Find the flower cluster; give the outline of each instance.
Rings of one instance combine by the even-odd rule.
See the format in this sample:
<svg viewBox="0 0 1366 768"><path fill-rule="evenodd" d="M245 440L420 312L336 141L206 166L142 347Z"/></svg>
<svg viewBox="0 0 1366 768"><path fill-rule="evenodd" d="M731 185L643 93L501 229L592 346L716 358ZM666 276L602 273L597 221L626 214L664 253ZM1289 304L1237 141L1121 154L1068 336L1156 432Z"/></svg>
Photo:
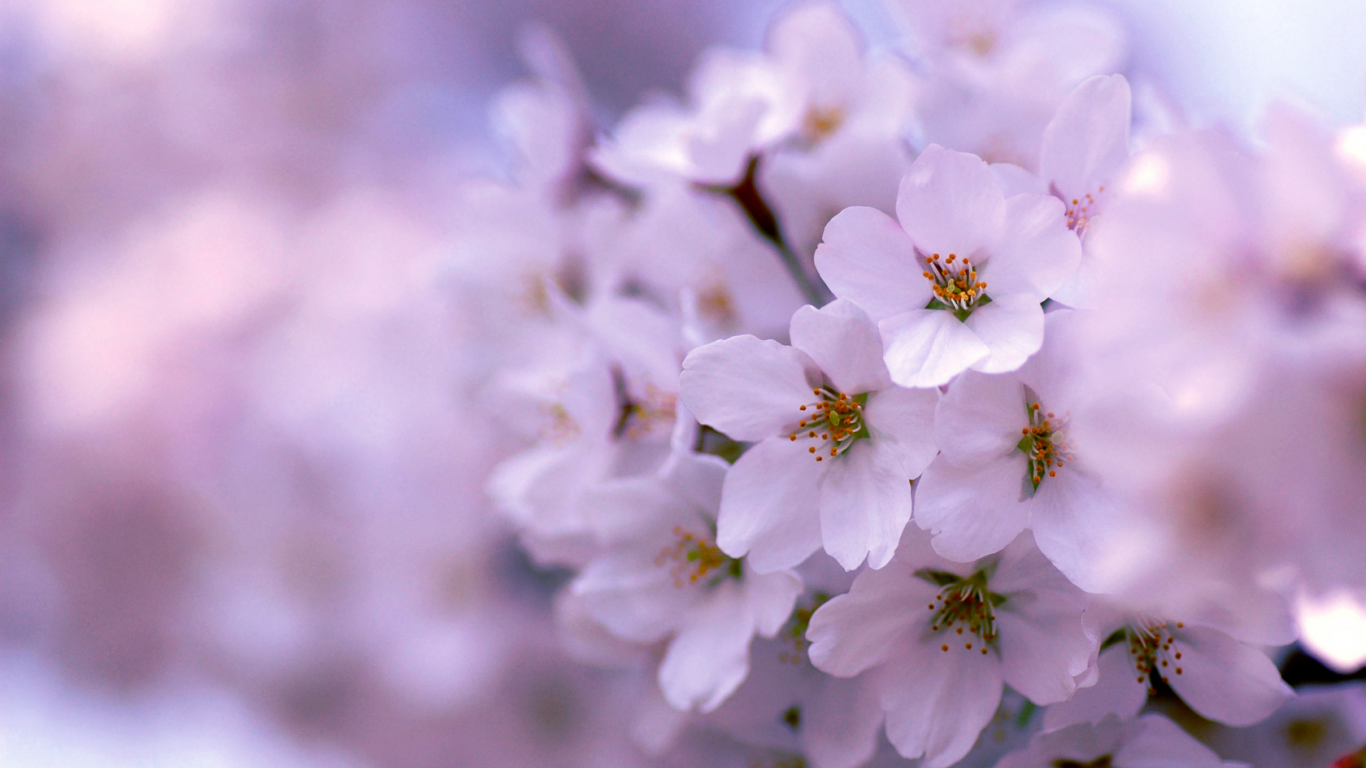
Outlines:
<svg viewBox="0 0 1366 768"><path fill-rule="evenodd" d="M1257 725L1295 697L1272 659L1294 641L1345 673L1366 662L1366 635L1339 631L1334 618L1366 607L1366 127L1335 133L1287 106L1270 111L1264 146L1192 128L1166 132L1120 71L1160 87L1126 62L1123 28L1098 9L1027 2L902 0L893 7L906 32L903 48L872 53L836 4L812 0L783 10L760 52L711 50L696 68L683 101L649 101L595 136L580 80L564 62L501 103L519 162L510 180L468 185L456 280L485 326L489 375L476 404L522 442L492 473L486 488L537 566L566 574L554 604L561 640L579 660L614 667L637 687L633 739L658 759L705 748L711 761L841 768L919 758L921 766L1223 766L1220 757L1173 722Z"/></svg>

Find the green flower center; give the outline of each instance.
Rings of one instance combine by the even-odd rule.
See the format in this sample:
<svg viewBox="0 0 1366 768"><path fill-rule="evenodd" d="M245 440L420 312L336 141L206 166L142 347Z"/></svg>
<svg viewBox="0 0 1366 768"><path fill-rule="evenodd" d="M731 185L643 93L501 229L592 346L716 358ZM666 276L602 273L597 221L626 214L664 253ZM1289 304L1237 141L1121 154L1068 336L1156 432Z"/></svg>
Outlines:
<svg viewBox="0 0 1366 768"><path fill-rule="evenodd" d="M1052 412L1045 413L1041 405L1031 395L1026 402L1029 424L1022 429L1022 437L1016 446L1028 457L1029 477L1033 490L1037 490L1044 477L1055 477L1057 469L1074 460L1065 432L1066 417L1059 418Z"/></svg>
<svg viewBox="0 0 1366 768"><path fill-rule="evenodd" d="M744 573L741 559L729 557L711 540L688 531L676 525L673 530L676 542L661 549L654 562L658 566L669 565L676 588L705 581L709 586L715 586L728 578L741 581Z"/></svg>
<svg viewBox="0 0 1366 768"><path fill-rule="evenodd" d="M794 650L790 652L785 651L779 655L780 661L799 665L807 658L805 652L811 643L805 637L812 617L817 609L832 598L828 593L817 591L811 595L809 599L804 599L796 606L785 628L785 633L792 643Z"/></svg>
<svg viewBox="0 0 1366 768"><path fill-rule="evenodd" d="M818 440L823 444L808 446L808 452L814 455L817 462L823 461L826 456L833 458L846 452L857 440L871 437L862 413L869 394L863 393L851 396L826 387L813 389L817 401L798 406L804 417L799 423L798 430L790 433L789 438L794 442L800 439Z"/></svg>
<svg viewBox="0 0 1366 768"><path fill-rule="evenodd" d="M975 644L970 637L964 638L963 650L980 649L981 655L987 655L989 646L994 646L997 636L994 613L995 608L1006 602L1007 598L988 589L988 581L995 564L964 577L948 572L929 569L915 571L915 576L942 588L928 607L933 614L930 631L947 634L951 631L958 636L968 635L977 637ZM950 642L944 642L940 649L946 653L950 650Z"/></svg>
<svg viewBox="0 0 1366 768"><path fill-rule="evenodd" d="M941 259L940 254L936 253L924 258L926 269L922 274L930 283L935 298L927 305L928 309L951 310L960 321L965 321L976 306L984 305L992 300L984 294L988 283L978 280L976 268L966 256L960 260L956 254L951 254L945 259Z"/></svg>
<svg viewBox="0 0 1366 768"><path fill-rule="evenodd" d="M1183 655L1171 630L1169 623L1148 619L1141 619L1127 627L1116 630L1101 644L1101 650L1117 644L1127 642L1136 680L1140 684L1148 683L1150 676L1156 675L1164 683L1169 683L1169 674L1183 675L1184 670L1182 663ZM1176 622L1175 628L1184 628L1184 622ZM1156 692L1150 684L1149 694Z"/></svg>

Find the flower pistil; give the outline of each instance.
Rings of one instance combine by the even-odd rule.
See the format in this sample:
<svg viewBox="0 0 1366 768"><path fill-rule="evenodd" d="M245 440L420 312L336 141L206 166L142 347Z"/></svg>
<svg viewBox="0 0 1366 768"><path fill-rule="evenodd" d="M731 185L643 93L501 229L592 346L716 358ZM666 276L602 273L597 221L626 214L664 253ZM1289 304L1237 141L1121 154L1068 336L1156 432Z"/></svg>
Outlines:
<svg viewBox="0 0 1366 768"><path fill-rule="evenodd" d="M1167 622L1145 619L1116 631L1102 645L1102 649L1118 643L1127 641L1136 681L1141 684L1147 682L1154 673L1165 683L1169 683L1169 672L1180 676L1185 671L1181 663L1183 655ZM1176 622L1176 629L1184 628L1184 623ZM1149 694L1156 692L1150 684Z"/></svg>
<svg viewBox="0 0 1366 768"><path fill-rule="evenodd" d="M978 280L977 269L966 256L960 260L956 254L950 254L942 260L940 254L936 253L924 258L926 269L922 274L929 281L935 297L928 308L949 309L964 321L976 305L987 303L991 300L984 294L988 283Z"/></svg>
<svg viewBox="0 0 1366 768"><path fill-rule="evenodd" d="M1037 490L1044 477L1055 477L1057 469L1063 467L1074 459L1065 431L1066 417L1059 417L1053 412L1045 412L1038 402L1026 402L1029 424L1022 429L1022 437L1017 446L1028 458L1030 478L1033 488Z"/></svg>
<svg viewBox="0 0 1366 768"><path fill-rule="evenodd" d="M863 417L863 408L867 400L866 392L852 396L826 387L812 389L818 399L811 403L800 405L799 410L806 416L798 423L799 430L789 434L790 440L794 442L803 437L829 443L828 456L833 458L847 451L858 439L869 437L869 432ZM818 450L816 444L807 448L818 462L822 461L826 452L823 446Z"/></svg>
<svg viewBox="0 0 1366 768"><path fill-rule="evenodd" d="M680 526L674 526L673 531L676 541L662 549L654 561L657 566L671 564L670 572L674 579L675 586L680 588L688 584L695 584L711 573L716 573L708 583L713 586L728 577L738 580L743 579L743 567L740 559L728 557L712 540L686 531Z"/></svg>
<svg viewBox="0 0 1366 768"><path fill-rule="evenodd" d="M952 628L957 635L971 634L977 638L976 644L969 639L964 644L964 649L969 651L978 646L982 655L988 655L988 646L998 638L993 609L1006 601L1004 596L992 592L987 588L988 570L984 568L965 578L952 573L922 568L914 574L918 577L942 588L927 608L934 613L930 628L932 632L947 632ZM950 650L950 643L941 644L941 650L946 653Z"/></svg>

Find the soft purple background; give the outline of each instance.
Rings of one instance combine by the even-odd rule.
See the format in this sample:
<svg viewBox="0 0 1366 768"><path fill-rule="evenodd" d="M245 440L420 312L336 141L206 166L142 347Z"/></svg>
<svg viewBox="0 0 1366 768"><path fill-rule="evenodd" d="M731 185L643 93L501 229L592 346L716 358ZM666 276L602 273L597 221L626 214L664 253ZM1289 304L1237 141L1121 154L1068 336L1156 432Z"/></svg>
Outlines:
<svg viewBox="0 0 1366 768"><path fill-rule="evenodd" d="M502 164L485 122L488 103L500 87L526 73L516 54L517 32L534 20L559 31L581 66L604 126L652 88L677 89L696 55L710 43L757 46L777 0L586 0L455 0L3 0L0 4L0 346L9 361L26 318L57 300L63 287L120 262L130 235L161 225L155 213L207 188L225 188L287 218L330 206L356 188L381 196L406 224L392 229L418 243L441 235L443 193L460 172L497 170ZM172 511L185 500L164 497L130 433L43 436L43 446L81 447L51 460L52 486L79 497L85 487L100 502L90 509L61 508L62 517L8 523L26 491L14 466L34 461L8 362L0 375L0 522L0 708L0 765L15 768L362 765L294 723L247 704L244 695L187 675L178 686L145 685L161 647L179 642L176 631L157 625L162 604L175 604L187 561L204 547L203 530L182 527ZM1288 2L1221 0L1107 0L1132 26L1135 59L1163 80L1196 121L1252 129L1264 102L1278 96L1302 97L1339 122L1360 122L1366 88L1366 5L1357 0ZM874 0L847 0L875 45L887 42L888 18ZM171 375L166 407L192 410L191 426L232 422L232 409L203 413L177 401ZM309 451L345 453L347 434L309 431ZM343 486L382 499L394 476L381 474ZM36 550L69 567L56 575L23 559ZM433 516L399 521L418 537L441 523ZM75 623L64 630L37 628L62 611ZM345 402L324 414L349 427L354 422ZM309 326L323 338L352 333L351 327ZM62 601L45 591L55 584L82 586ZM268 638L270 628L247 617L241 630ZM104 514L128 514L131 527L109 522ZM200 370L199 387L217 383Z"/></svg>

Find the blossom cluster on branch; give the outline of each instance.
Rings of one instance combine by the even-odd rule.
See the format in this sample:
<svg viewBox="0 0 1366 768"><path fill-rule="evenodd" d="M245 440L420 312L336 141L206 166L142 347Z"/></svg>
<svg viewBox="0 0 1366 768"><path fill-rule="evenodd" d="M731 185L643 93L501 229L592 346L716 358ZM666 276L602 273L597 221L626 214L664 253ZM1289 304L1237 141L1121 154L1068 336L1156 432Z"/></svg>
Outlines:
<svg viewBox="0 0 1366 768"><path fill-rule="evenodd" d="M905 36L898 48L873 53L838 5L817 0L788 6L773 21L763 51L710 50L695 67L684 99L653 98L608 128L593 125L586 86L551 38L527 38L536 78L503 93L495 122L518 156L511 178L463 187L454 286L476 319L487 376L473 405L522 442L492 470L485 488L537 566L567 574L553 604L559 639L572 656L630 679L634 741L658 760L842 768L919 759L921 766L1229 766L1188 732L1191 722L1248 726L1268 719L1295 696L1271 658L1296 641L1327 665L1349 673L1366 661L1366 638L1334 621L1366 598L1366 128L1335 131L1293 107L1272 107L1260 142L1187 126L1153 79L1127 64L1124 29L1102 10L1071 4L905 0L892 4Z"/></svg>

